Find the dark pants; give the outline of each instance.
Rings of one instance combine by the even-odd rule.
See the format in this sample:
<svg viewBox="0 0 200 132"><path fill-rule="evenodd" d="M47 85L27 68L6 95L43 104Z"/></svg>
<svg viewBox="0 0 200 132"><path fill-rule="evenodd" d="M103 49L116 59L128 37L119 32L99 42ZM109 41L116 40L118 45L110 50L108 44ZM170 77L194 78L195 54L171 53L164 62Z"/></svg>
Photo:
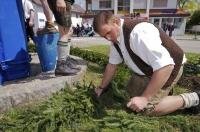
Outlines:
<svg viewBox="0 0 200 132"><path fill-rule="evenodd" d="M71 20L71 10L65 10L67 11L63 14L57 11L56 8L56 0L48 0L48 2L49 6L53 13L57 23L61 26L65 27L70 28L72 23ZM70 3L65 0L66 6L71 6L71 3Z"/></svg>
<svg viewBox="0 0 200 132"><path fill-rule="evenodd" d="M141 75L134 74L129 81L128 85L127 90L129 94L130 98L138 96L141 96L142 94L145 90L148 84L149 84L150 78L146 76L139 76ZM176 83L177 83L181 76L183 72L183 65L180 69L178 74L176 78L170 87L169 87L165 89L159 89L159 91L152 97L147 105L148 106L144 109L143 114L150 115L154 114L154 109L157 104L159 104L159 103L164 97L168 96L169 93Z"/></svg>

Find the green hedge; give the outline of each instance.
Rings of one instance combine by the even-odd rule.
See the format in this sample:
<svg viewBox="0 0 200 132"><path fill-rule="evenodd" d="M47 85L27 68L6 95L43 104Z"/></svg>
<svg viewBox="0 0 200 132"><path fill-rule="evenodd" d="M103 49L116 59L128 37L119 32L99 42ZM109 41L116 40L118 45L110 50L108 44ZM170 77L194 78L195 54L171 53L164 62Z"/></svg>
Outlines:
<svg viewBox="0 0 200 132"><path fill-rule="evenodd" d="M96 63L102 66L105 66L108 62L108 56L105 55L100 53L95 52L88 50L77 48L71 48L71 54L77 56L81 57L86 60L89 61ZM184 66L184 70L183 75L186 76L199 76L200 74L200 58L199 54L189 53L186 54L187 59L187 63Z"/></svg>
<svg viewBox="0 0 200 132"><path fill-rule="evenodd" d="M108 56L107 56L103 54L99 53L88 50L86 50L78 48L74 48L72 47L70 51L70 54L73 55L78 56L88 61L90 61L98 64L102 66L105 66L108 62Z"/></svg>
<svg viewBox="0 0 200 132"><path fill-rule="evenodd" d="M105 55L100 53L95 52L88 50L86 50L78 48L73 48L72 46L70 53L73 55L81 57L86 60L89 61L96 63L102 66L105 66L107 64L108 60L108 56ZM188 60L184 67L184 73L182 73L186 76L194 76L192 75L199 76L200 74L200 55L198 54L191 53L187 53L186 56ZM29 44L29 52L36 52L36 49L34 44Z"/></svg>

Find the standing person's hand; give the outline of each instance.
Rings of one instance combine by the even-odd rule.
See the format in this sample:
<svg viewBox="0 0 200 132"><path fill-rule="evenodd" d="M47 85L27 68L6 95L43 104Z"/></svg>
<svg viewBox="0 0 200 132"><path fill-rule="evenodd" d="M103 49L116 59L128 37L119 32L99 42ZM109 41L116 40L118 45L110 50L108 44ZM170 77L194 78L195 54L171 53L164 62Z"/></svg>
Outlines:
<svg viewBox="0 0 200 132"><path fill-rule="evenodd" d="M64 0L57 0L56 3L56 7L57 11L63 14L66 12L66 4Z"/></svg>
<svg viewBox="0 0 200 132"><path fill-rule="evenodd" d="M66 4L66 11L71 11L71 4L72 3L68 2Z"/></svg>
<svg viewBox="0 0 200 132"><path fill-rule="evenodd" d="M148 103L148 99L145 97L135 97L131 98L131 100L127 103L127 107L133 110L134 111L138 112L143 111L145 107L146 107Z"/></svg>
<svg viewBox="0 0 200 132"><path fill-rule="evenodd" d="M35 26L34 25L33 21L29 21L29 26L31 27Z"/></svg>

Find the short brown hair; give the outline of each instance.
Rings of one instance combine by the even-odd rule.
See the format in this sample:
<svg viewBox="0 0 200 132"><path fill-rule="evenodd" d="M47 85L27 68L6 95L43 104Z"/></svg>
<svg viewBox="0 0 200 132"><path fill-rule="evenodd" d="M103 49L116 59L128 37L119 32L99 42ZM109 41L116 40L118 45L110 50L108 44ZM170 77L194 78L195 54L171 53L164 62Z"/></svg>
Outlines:
<svg viewBox="0 0 200 132"><path fill-rule="evenodd" d="M93 23L93 27L95 32L99 33L99 30L100 26L101 26L108 23L111 18L113 17L113 13L110 11L102 11L98 13L94 18Z"/></svg>

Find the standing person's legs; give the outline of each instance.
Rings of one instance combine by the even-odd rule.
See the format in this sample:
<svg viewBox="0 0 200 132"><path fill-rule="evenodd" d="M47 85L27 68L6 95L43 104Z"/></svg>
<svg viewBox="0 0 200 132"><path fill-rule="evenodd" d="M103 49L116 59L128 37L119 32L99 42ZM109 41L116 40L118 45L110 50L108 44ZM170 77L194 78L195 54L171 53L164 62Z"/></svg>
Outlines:
<svg viewBox="0 0 200 132"><path fill-rule="evenodd" d="M171 89L177 82L182 74L182 67L179 72L179 74L172 85L172 87L168 87L167 89L160 89L157 94L153 97L151 99L148 104L146 108L144 109L143 114L156 116L165 115L173 112L179 109L188 108L190 107L199 105L199 98L197 94L198 93L187 93L175 96L168 96L169 93ZM140 76L134 75L130 80L128 87L128 93L130 94L130 98L134 97L135 96L140 96L143 92L148 84L150 80L148 77L144 76Z"/></svg>
<svg viewBox="0 0 200 132"><path fill-rule="evenodd" d="M58 59L55 73L58 74L63 75L74 74L80 71L80 70L74 62L74 60L69 57L69 52L70 40L69 42L70 36L69 31L71 27L71 4L68 2L66 2L66 7L68 7L66 11L67 12L62 13L57 11L56 6L56 0L48 0L48 3L53 13L55 18L58 25L59 32L60 34L60 38L58 42Z"/></svg>

